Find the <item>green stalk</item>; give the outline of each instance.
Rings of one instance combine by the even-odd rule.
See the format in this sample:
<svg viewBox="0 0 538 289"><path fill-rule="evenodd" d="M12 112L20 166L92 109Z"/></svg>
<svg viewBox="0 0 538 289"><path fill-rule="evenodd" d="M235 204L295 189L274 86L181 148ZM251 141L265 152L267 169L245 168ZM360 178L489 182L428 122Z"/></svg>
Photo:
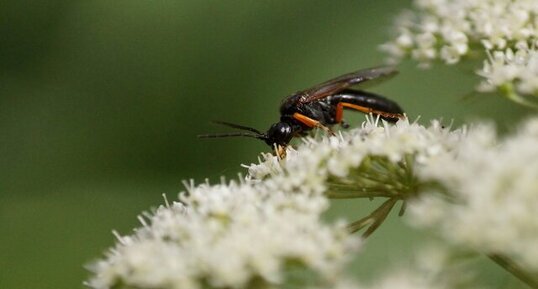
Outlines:
<svg viewBox="0 0 538 289"><path fill-rule="evenodd" d="M510 83L499 87L499 90L503 93L504 93L506 97L510 100L514 101L514 102L527 107L535 109L538 109L538 104L535 103L528 100L524 97L517 93L514 88L512 83Z"/></svg>
<svg viewBox="0 0 538 289"><path fill-rule="evenodd" d="M398 200L397 198L391 198L386 201L379 207L367 216L359 220L348 225L348 230L352 233L356 232L368 226L369 226L367 230L363 233L363 238L366 238L372 234L384 221Z"/></svg>
<svg viewBox="0 0 538 289"><path fill-rule="evenodd" d="M525 271L509 258L505 256L497 254L489 254L488 257L497 264L503 268L531 288L538 289L538 280L529 275Z"/></svg>

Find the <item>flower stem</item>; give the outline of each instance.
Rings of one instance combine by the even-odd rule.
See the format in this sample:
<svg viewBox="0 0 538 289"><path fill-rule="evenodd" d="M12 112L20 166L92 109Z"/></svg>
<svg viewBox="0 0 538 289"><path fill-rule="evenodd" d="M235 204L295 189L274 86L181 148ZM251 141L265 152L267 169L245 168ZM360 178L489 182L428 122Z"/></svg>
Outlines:
<svg viewBox="0 0 538 289"><path fill-rule="evenodd" d="M503 268L521 281L526 284L531 288L538 289L538 280L537 280L525 272L525 271L509 258L505 256L497 254L488 254L488 257L497 264Z"/></svg>
<svg viewBox="0 0 538 289"><path fill-rule="evenodd" d="M514 101L514 102L527 107L535 109L538 109L538 104L535 103L528 100L527 99L516 92L513 86L513 84L509 83L511 84L506 84L502 86L499 88L501 92L505 94L506 97L510 100Z"/></svg>
<svg viewBox="0 0 538 289"><path fill-rule="evenodd" d="M399 199L392 197L394 198L390 198L386 201L379 207L367 216L359 220L348 225L348 230L352 233L356 232L368 226L369 226L367 230L363 233L363 238L367 238L369 236L381 225L388 215L398 200Z"/></svg>

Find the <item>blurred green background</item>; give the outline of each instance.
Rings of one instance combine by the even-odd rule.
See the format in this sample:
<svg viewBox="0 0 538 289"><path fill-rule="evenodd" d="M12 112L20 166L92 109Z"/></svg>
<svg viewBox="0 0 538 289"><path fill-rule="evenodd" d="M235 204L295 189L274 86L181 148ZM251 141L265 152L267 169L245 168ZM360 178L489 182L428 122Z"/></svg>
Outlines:
<svg viewBox="0 0 538 289"><path fill-rule="evenodd" d="M113 244L112 228L126 235L137 224L136 214L161 204L163 192L173 200L182 189L181 180L188 179L218 181L220 176L234 177L245 170L239 164L255 162L260 152L268 150L264 143L250 139L199 140L195 136L200 133L228 131L210 124L213 119L242 123L264 130L277 120L279 101L288 94L349 71L381 64L383 57L377 46L387 40L392 17L411 2L399 0L367 1L180 1L104 0L84 1L51 0L47 1L6 0L0 6L0 157L0 288L80 288L88 273L82 268ZM499 98L485 97L463 98L471 91L476 80L472 67L442 67L429 71L418 71L413 63L400 66L401 75L374 90L399 102L412 118L422 115L421 122L440 117L456 123L480 117L496 119L504 128L510 126L526 112ZM372 237L356 267L361 277L405 254L418 237L393 216L388 224ZM366 213L363 204L337 202L329 215L357 217ZM486 267L486 274L499 274L495 267ZM356 125L363 117L356 116L353 121Z"/></svg>

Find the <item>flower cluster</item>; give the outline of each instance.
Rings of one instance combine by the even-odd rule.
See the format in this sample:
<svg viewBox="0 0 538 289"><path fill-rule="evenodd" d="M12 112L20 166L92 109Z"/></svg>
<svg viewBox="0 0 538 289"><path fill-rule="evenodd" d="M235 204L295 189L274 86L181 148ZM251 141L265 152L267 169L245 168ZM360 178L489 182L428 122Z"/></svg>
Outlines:
<svg viewBox="0 0 538 289"><path fill-rule="evenodd" d="M370 226L365 233L376 229L387 216L396 200L410 201L410 223L416 226L437 229L448 241L491 255L507 257L538 272L538 219L534 216L538 208L538 162L534 162L538 157L538 119L529 120L518 133L500 141L492 126L483 124L455 130L446 129L436 120L428 127L402 120L392 126L370 117L361 127L335 136L307 139L295 149L289 148L285 160L267 154L260 163L248 166L250 174L245 181L216 184L187 185L187 192L180 195L180 201L162 207L140 219L143 225L130 236L118 237L119 242L103 259L92 266L94 276L87 283L92 288L285 288L361 288L346 281L342 273L350 255L358 247L359 239L351 237L342 223L326 224L319 219L329 205L327 197L361 198L383 197L389 200L367 217L352 224L348 230L358 230ZM438 268L430 264L418 275L405 271L372 287L386 288L402 283L402 288L450 288L443 285L451 282L428 270ZM429 253L426 260L435 261L438 255Z"/></svg>
<svg viewBox="0 0 538 289"><path fill-rule="evenodd" d="M408 55L422 63L427 64L436 59L440 59L449 64L457 63L462 56L472 53L477 44L488 50L497 49L502 50L523 43L532 44L533 40L538 39L538 2L531 0L476 0L472 1L462 0L414 0L414 6L415 10L402 13L395 23L398 35L393 42L386 43L382 48L391 54L393 60L397 61Z"/></svg>
<svg viewBox="0 0 538 289"><path fill-rule="evenodd" d="M395 63L406 57L417 60L422 67L429 67L434 60L441 60L447 64L455 64L463 57L484 58L484 66L477 73L484 78L478 89L482 91L498 90L521 104L535 106L536 104L523 98L517 94L538 96L536 81L538 77L538 63L535 49L538 39L538 2L533 0L414 0L414 10L402 13L395 23L397 35L393 41L384 44L380 48L389 54L389 61ZM513 91L506 87L511 85L515 86Z"/></svg>
<svg viewBox="0 0 538 289"><path fill-rule="evenodd" d="M538 271L538 219L535 214L538 209L538 162L531 161L538 158L538 119L529 120L517 134L500 140L491 124L479 124L452 131L442 127L436 120L428 127L400 120L396 125L380 127L371 118L359 129L344 133L337 137L307 140L285 160L279 162L273 157L267 157L263 163L249 166L250 177L259 180L262 185L292 191L323 191L330 197L394 197L405 200L411 200L411 223L417 226L436 228L451 242L491 255L500 254L525 266L525 270ZM331 191L344 187L344 193L338 194ZM367 165L380 158L386 161ZM366 218L365 223L372 222L372 218ZM336 182L337 187L330 185Z"/></svg>
<svg viewBox="0 0 538 289"><path fill-rule="evenodd" d="M287 158L282 160L268 154L261 163L249 167L249 177L244 182L215 185L203 184L198 186L188 185L188 192L181 195L180 202L164 206L140 219L143 225L133 235L120 237L117 246L109 251L105 259L94 264L91 269L95 274L88 284L91 288L111 288L121 285L134 288L251 288L262 285L272 288L291 283L302 287L341 286L336 283L351 251L357 249L358 239L349 236L343 224L326 225L320 219L320 215L328 208L328 201L325 195L330 177L346 180L367 159L373 155L381 157L389 163L400 163L408 155L412 155L415 161L424 161L453 145L461 136L461 132L451 132L435 122L428 128L404 119L395 125L378 126L378 120L370 118L361 128L341 133L337 137L309 138L295 150L288 149Z"/></svg>
<svg viewBox="0 0 538 289"><path fill-rule="evenodd" d="M443 127L439 121L432 121L431 126L425 127L415 122L411 123L408 119L401 120L393 126L384 122L380 127L380 120L370 117L363 123L362 128L339 133L337 137L327 137L319 139L311 138L305 138L297 150L288 149L288 156L283 161L272 155L265 155L263 160L258 164L248 165L250 179L260 181L260 185L265 186L269 190L281 190L293 192L327 193L328 181L349 182L351 178L355 177L356 170L365 165L365 160L371 160L373 156L377 160L389 164L405 163L406 157L411 156L413 162L421 162L455 145L463 135L463 130L450 131L450 129ZM388 185L392 182L398 185L399 180L394 178L390 180L381 180ZM361 183L354 183L354 187L360 187ZM361 182L365 180L352 180Z"/></svg>
<svg viewBox="0 0 538 289"><path fill-rule="evenodd" d="M492 125L479 125L470 130L467 136L452 150L429 159L418 171L419 178L426 182L438 183L423 191L418 199L410 204L411 224L423 227L433 228L450 241L489 254L498 254L506 256L534 272L538 272L538 219L536 213L538 209L538 147L538 119L534 118L525 123L518 133L499 140Z"/></svg>
<svg viewBox="0 0 538 289"><path fill-rule="evenodd" d="M342 223L327 225L320 221L320 215L329 205L323 196L292 194L277 191L267 192L254 188L247 182L229 184L190 186L179 202L161 207L141 220L143 226L130 236L118 237L119 242L107 255L105 259L94 264L91 269L95 274L88 284L91 288L154 288L280 288L279 286L292 284L306 288L311 285L330 284L336 281L348 259L347 255L358 247L358 239L349 236Z"/></svg>
<svg viewBox="0 0 538 289"><path fill-rule="evenodd" d="M480 91L485 92L502 91L508 97L514 101L529 106L536 106L536 104L521 95L532 96L538 96L538 51L527 47L525 42L514 50L508 48L503 51L498 51L488 52L488 59L484 61L483 67L477 73L484 78L477 88Z"/></svg>

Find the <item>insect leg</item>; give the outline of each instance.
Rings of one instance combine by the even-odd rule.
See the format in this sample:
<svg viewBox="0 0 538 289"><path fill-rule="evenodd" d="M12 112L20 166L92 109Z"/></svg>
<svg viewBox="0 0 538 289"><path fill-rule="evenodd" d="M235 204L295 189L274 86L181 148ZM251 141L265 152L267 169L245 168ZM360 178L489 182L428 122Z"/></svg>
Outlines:
<svg viewBox="0 0 538 289"><path fill-rule="evenodd" d="M373 114L379 115L386 118L393 119L399 119L404 117L404 115L400 113L394 113L386 112L367 107L354 104L345 102L339 102L336 106L336 112L335 121L339 123L342 121L344 107L350 108L362 112L366 114L372 113Z"/></svg>
<svg viewBox="0 0 538 289"><path fill-rule="evenodd" d="M318 121L297 112L293 114L293 118L297 120L307 126L313 128L320 128L332 135L336 135L335 134L329 127L325 126Z"/></svg>
<svg viewBox="0 0 538 289"><path fill-rule="evenodd" d="M281 160L285 159L287 153L286 152L286 147L284 146L279 145L275 145L274 147L275 155Z"/></svg>

